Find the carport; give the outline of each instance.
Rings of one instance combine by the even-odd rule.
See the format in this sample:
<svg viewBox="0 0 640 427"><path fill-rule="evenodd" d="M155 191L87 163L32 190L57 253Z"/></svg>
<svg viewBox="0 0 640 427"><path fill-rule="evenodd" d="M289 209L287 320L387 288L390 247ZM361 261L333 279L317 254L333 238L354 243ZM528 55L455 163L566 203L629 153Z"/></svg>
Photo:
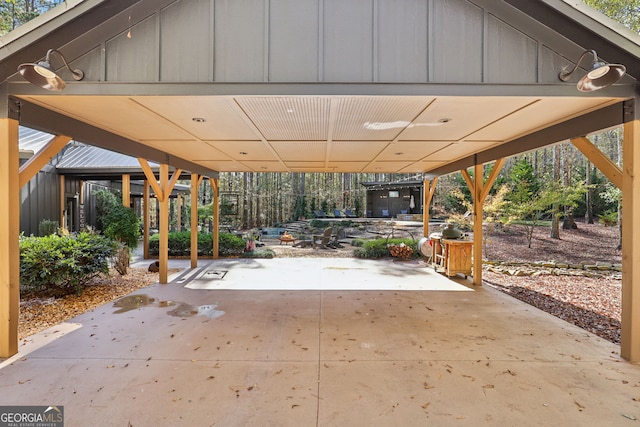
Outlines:
<svg viewBox="0 0 640 427"><path fill-rule="evenodd" d="M640 72L640 38L590 9L562 0L435 0L425 1L249 0L244 2L217 0L87 0L66 3L4 37L0 49L1 100L0 197L4 202L0 207L0 357L16 354L19 295L19 187L24 178L18 168L18 124L57 135L55 146L70 138L137 157L161 203L179 174L168 175L169 166L190 173L193 182L207 177L216 190L218 172L393 172L424 173L426 207L438 176L461 170L474 195L474 234L480 243L482 202L505 157L570 139L624 192L622 357L633 362L640 361L640 161L636 83ZM576 84L597 57L626 66L627 74L613 85L592 92L577 91ZM67 83L63 91L51 91L32 85L15 72L20 64L41 61L46 56ZM619 169L584 136L614 126L624 126L624 166ZM166 209L161 209L161 282L167 282ZM481 244L474 246L474 285L481 285ZM475 177L481 176L485 164L498 163L486 183L465 172L473 167ZM157 178L145 166L149 160L161 164ZM559 72L578 68L565 82L559 79Z"/></svg>

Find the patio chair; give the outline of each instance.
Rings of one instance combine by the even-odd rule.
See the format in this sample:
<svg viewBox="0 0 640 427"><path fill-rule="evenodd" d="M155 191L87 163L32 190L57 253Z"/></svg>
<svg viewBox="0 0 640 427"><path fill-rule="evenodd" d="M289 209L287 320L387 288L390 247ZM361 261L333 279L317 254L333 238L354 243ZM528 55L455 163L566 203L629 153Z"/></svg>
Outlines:
<svg viewBox="0 0 640 427"><path fill-rule="evenodd" d="M351 209L345 209L345 214L347 218L355 218L356 216Z"/></svg>
<svg viewBox="0 0 640 427"><path fill-rule="evenodd" d="M330 247L327 245L331 242L332 234L332 228L330 227L325 229L323 235L313 235L312 240L313 248L329 249Z"/></svg>
<svg viewBox="0 0 640 427"><path fill-rule="evenodd" d="M339 240L339 237L342 230L340 227L335 233L332 233L328 243L325 245L329 248L335 249L340 248L344 248L344 247Z"/></svg>
<svg viewBox="0 0 640 427"><path fill-rule="evenodd" d="M344 218L345 216L339 209L335 209L334 212L334 217L337 218Z"/></svg>
<svg viewBox="0 0 640 427"><path fill-rule="evenodd" d="M326 213L322 210L315 210L313 213L315 218L326 218Z"/></svg>
<svg viewBox="0 0 640 427"><path fill-rule="evenodd" d="M387 209L382 209L382 217L388 218L389 216L389 210Z"/></svg>

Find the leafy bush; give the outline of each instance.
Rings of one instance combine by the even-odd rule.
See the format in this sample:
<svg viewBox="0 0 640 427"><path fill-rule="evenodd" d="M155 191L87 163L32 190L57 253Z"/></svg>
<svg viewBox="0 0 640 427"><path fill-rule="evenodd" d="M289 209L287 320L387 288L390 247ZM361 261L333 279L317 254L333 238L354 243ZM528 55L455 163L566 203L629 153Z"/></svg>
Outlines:
<svg viewBox="0 0 640 427"><path fill-rule="evenodd" d="M246 244L245 240L232 233L219 233L219 256L232 256L241 255L243 252Z"/></svg>
<svg viewBox="0 0 640 427"><path fill-rule="evenodd" d="M618 212L615 210L610 210L598 216L598 222L606 226L612 226L617 225L618 221Z"/></svg>
<svg viewBox="0 0 640 427"><path fill-rule="evenodd" d="M110 210L114 207L118 205L122 205L121 201L118 200L117 196L108 190L104 189L100 189L93 192L93 193L96 198L96 225L98 230L104 231L108 223L106 217Z"/></svg>
<svg viewBox="0 0 640 427"><path fill-rule="evenodd" d="M351 246L360 247L362 247L363 246L365 242L369 241L369 239L359 238L354 238L351 242Z"/></svg>
<svg viewBox="0 0 640 427"><path fill-rule="evenodd" d="M188 230L183 232L170 232L168 238L168 256L189 256L191 252L191 236ZM231 233L220 233L219 238L219 256L237 256L242 254L246 244L245 240ZM212 233L198 233L198 256L211 256L213 250ZM151 255L159 255L159 233L149 237L149 249Z"/></svg>
<svg viewBox="0 0 640 427"><path fill-rule="evenodd" d="M59 225L58 221L44 219L40 221L38 229L39 235L40 236L45 236L50 235L56 233L57 229L58 229Z"/></svg>
<svg viewBox="0 0 640 427"><path fill-rule="evenodd" d="M116 253L117 243L106 237L92 233L80 232L77 237L52 235L41 237L21 237L20 244L20 283L23 290L36 292L48 290L55 294L68 294L73 292L80 294L84 285L92 278L100 274L109 274L109 261Z"/></svg>
<svg viewBox="0 0 640 427"><path fill-rule="evenodd" d="M139 220L133 209L117 204L108 210L104 218L106 225L104 232L106 236L123 243L129 248L136 248L140 234L140 225Z"/></svg>
<svg viewBox="0 0 640 427"><path fill-rule="evenodd" d="M266 248L258 248L254 250L253 251L245 252L240 256L243 258L253 258L270 259L275 257L275 253L272 249Z"/></svg>
<svg viewBox="0 0 640 427"><path fill-rule="evenodd" d="M356 258L377 259L390 256L387 245L398 245L402 243L413 248L413 253L412 258L418 258L420 255L417 246L417 241L409 238L397 238L391 239L382 238L378 239L365 241L361 247L357 247L354 251L354 255Z"/></svg>

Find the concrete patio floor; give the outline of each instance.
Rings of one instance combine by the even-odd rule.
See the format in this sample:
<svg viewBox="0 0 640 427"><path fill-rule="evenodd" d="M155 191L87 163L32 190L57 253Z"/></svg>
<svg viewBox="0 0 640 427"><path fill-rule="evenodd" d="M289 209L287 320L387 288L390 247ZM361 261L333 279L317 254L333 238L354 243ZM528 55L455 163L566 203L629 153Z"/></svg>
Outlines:
<svg viewBox="0 0 640 427"><path fill-rule="evenodd" d="M637 426L640 418L640 367L619 359L619 347L491 288L465 286L465 279L448 280L420 262L369 261L335 258L293 259L201 261L198 269L181 272L167 285L156 284L134 293L137 297L101 307L21 342L19 356L0 363L0 405L64 405L66 426L444 426ZM171 261L171 268L185 264L179 261ZM215 278L220 271L227 271L222 280Z"/></svg>

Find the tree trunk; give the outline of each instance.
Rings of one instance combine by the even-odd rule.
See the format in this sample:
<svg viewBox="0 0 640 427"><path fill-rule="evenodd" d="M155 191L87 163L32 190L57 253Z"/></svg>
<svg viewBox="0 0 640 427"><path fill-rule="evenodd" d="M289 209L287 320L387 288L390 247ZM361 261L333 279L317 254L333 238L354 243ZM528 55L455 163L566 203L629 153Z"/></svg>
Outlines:
<svg viewBox="0 0 640 427"><path fill-rule="evenodd" d="M242 228L247 229L249 228L249 222L248 224L249 219L248 204L247 195L249 194L248 181L248 174L243 172L243 183L242 206L242 216L241 220Z"/></svg>
<svg viewBox="0 0 640 427"><path fill-rule="evenodd" d="M559 208L558 204L554 204L552 211L552 224L550 232L550 237L556 239L560 239L559 230ZM554 153L554 160L553 177L554 183L558 183L560 178L561 154L561 148L559 144L554 147L553 155Z"/></svg>
<svg viewBox="0 0 640 427"><path fill-rule="evenodd" d="M588 160L586 160L586 180L587 190L585 194L585 198L586 210L585 218L588 224L594 224L593 207L593 197L591 185L591 162Z"/></svg>
<svg viewBox="0 0 640 427"><path fill-rule="evenodd" d="M571 146L568 144L563 144L564 160L563 164L564 180L564 184L565 188L570 188L572 185L572 175L571 164L573 164L574 159L574 155L569 156L569 150L571 150ZM563 223L562 227L564 230L577 229L578 227L575 221L573 210L573 207L569 206L564 206L564 212Z"/></svg>

